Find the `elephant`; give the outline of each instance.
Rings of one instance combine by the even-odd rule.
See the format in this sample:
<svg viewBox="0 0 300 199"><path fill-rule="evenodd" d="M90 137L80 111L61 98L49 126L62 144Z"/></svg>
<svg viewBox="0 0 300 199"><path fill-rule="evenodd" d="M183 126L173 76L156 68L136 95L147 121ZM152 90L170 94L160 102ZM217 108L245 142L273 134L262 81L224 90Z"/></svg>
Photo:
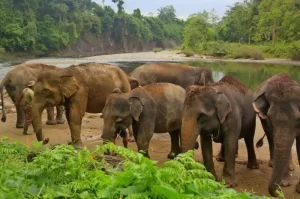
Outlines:
<svg viewBox="0 0 300 199"><path fill-rule="evenodd" d="M212 71L206 67L192 67L187 65L175 63L158 62L154 63L148 63L141 66L137 68L129 74L129 77L133 78L139 81L141 86L155 83L159 83L163 82L172 83L180 86L186 89L192 85L204 85L208 84L213 83ZM132 84L132 88L135 88L136 84Z"/></svg>
<svg viewBox="0 0 300 199"><path fill-rule="evenodd" d="M268 190L271 195L275 197L278 195L276 191L279 187L280 183L287 185L289 180L289 171L288 167L292 146L296 137L296 144L299 160L300 144L300 125L299 121L300 115L300 86L294 79L287 74L283 73L279 73L264 81L257 89L254 96L253 105L254 110L258 115L262 122L269 125L266 129L272 136L273 140L270 141L271 146L269 151L274 153L274 159L272 175L269 183ZM300 181L296 186L296 190L300 193Z"/></svg>
<svg viewBox="0 0 300 199"><path fill-rule="evenodd" d="M81 127L82 119L85 113L85 112L94 113L101 113L107 97L115 88L119 88L123 92L127 92L131 90L126 74L123 70L116 66L108 64L89 62L76 65L54 71L46 71L40 74L35 85L34 90L35 95L32 108L33 121L33 125L38 141L45 141L42 129L41 120L41 112L44 107L62 105L65 107L65 112L71 134L72 144L76 149L80 149L82 146L81 133Z"/></svg>
<svg viewBox="0 0 300 199"><path fill-rule="evenodd" d="M21 64L16 66L8 72L2 81L0 86L2 109L2 116L1 120L4 122L6 121L6 117L5 108L3 97L3 88L5 88L12 101L15 103L18 101L21 96L23 90L27 85L30 80L36 81L38 75L44 71L53 70L57 70L58 68L54 66L37 63L35 64ZM60 124L64 124L63 111L63 106L57 106L57 115L55 120L54 117L54 107L48 107L47 109L48 117L48 121L45 123L49 125ZM24 112L20 106L16 104L17 117L16 128L23 128L24 126L25 117Z"/></svg>
<svg viewBox="0 0 300 199"><path fill-rule="evenodd" d="M225 76L218 82L205 86L198 86L194 85L189 87L186 92L186 97L184 103L182 115L181 140L181 151L185 152L193 149L194 143L199 134L201 139L201 147L205 168L217 178L214 167L212 149L212 140L217 143L221 143L224 148L225 162L223 170L223 177L228 187L236 187L237 185L235 178L235 156L239 139L244 138L246 144L248 155L248 160L247 167L251 169L258 169L259 167L256 157L253 141L254 137L256 120L256 115L252 107L253 95L252 91L237 79L231 76Z"/></svg>
<svg viewBox="0 0 300 199"><path fill-rule="evenodd" d="M134 137L137 143L138 151L143 151L144 156L149 157L148 151L149 143L154 133L164 133L169 132L171 139L171 151L168 155L168 158L172 158L180 152L179 139L181 124L181 115L185 94L185 90L180 86L169 83L157 83L136 88L127 93L123 93L116 89L107 99L102 115L104 122L102 138L107 141L112 141L115 137L116 133L121 129L125 129L129 126L132 125Z"/></svg>

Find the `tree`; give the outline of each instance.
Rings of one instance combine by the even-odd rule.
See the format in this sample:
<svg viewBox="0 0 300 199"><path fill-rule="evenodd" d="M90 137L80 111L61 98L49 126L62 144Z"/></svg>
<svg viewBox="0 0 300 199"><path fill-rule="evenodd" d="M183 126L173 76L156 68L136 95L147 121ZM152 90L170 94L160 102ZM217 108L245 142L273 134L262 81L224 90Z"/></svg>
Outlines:
<svg viewBox="0 0 300 199"><path fill-rule="evenodd" d="M177 17L176 16L176 12L175 8L171 5L169 5L165 7L161 7L161 8L157 10L159 11L158 16L162 21L166 23L170 23L175 22Z"/></svg>
<svg viewBox="0 0 300 199"><path fill-rule="evenodd" d="M112 0L113 3L117 3L118 10L118 14L124 13L125 11L124 10L124 6L123 8L124 1L122 0Z"/></svg>

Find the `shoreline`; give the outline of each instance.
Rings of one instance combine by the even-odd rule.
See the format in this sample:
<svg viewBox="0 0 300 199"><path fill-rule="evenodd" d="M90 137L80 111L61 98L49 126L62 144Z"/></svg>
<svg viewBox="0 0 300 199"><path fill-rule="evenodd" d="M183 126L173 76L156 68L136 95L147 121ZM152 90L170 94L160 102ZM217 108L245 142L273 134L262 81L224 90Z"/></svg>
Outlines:
<svg viewBox="0 0 300 199"><path fill-rule="evenodd" d="M124 53L120 54L116 54L102 55L87 57L78 58L54 57L47 57L28 60L24 63L41 63L56 65L65 65L69 66L69 65L82 63L87 62L102 62L106 63L111 62L184 62L188 61L207 62L226 62L243 63L266 64L276 64L289 65L300 66L300 61L296 61L285 59L272 58L268 58L264 60L242 59L234 59L216 58L196 55L193 57L187 57L183 54L180 54L179 51L169 51L165 50L167 51L162 51L157 53L151 52Z"/></svg>

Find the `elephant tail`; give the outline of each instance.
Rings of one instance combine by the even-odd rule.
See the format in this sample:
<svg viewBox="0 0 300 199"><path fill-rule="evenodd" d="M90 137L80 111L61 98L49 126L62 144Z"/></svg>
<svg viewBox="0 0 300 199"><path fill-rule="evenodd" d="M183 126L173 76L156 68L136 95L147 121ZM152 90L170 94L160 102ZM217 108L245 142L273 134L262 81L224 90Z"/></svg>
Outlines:
<svg viewBox="0 0 300 199"><path fill-rule="evenodd" d="M262 147L264 143L263 140L266 135L265 133L264 135L256 144L257 149L258 148Z"/></svg>
<svg viewBox="0 0 300 199"><path fill-rule="evenodd" d="M6 121L6 116L5 109L4 98L3 91L4 87L8 80L8 78L6 75L5 77L2 81L0 87L1 102L2 110L2 116L1 121L4 122Z"/></svg>

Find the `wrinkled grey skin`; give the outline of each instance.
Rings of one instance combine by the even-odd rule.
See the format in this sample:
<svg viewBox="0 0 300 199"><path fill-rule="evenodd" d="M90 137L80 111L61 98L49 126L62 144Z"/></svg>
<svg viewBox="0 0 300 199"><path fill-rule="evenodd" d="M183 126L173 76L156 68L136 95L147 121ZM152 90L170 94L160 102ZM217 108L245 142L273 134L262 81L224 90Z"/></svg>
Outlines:
<svg viewBox="0 0 300 199"><path fill-rule="evenodd" d="M26 88L29 81L32 80L36 81L38 75L44 71L51 70L56 70L57 67L50 65L46 65L37 63L39 64L26 64L18 65L9 71L3 79L1 83L0 88L2 104L2 121L5 122L6 120L5 106L3 98L3 88L5 88L8 94L14 103L15 103L19 100L21 95L24 88ZM63 106L57 106L57 115L55 120L54 115L54 107L47 107L48 119L46 124L50 125L59 124L63 124L65 120L64 121L63 114ZM17 113L17 117L16 128L23 128L24 126L25 118L23 109L18 105L16 107Z"/></svg>
<svg viewBox="0 0 300 199"><path fill-rule="evenodd" d="M144 151L144 156L149 157L148 151L149 143L154 133L162 133L169 132L171 139L171 151L168 157L170 158L179 153L179 138L181 123L181 112L185 95L185 90L179 86L168 83L157 83L142 87L138 87L127 93L121 93L116 89L107 99L105 107L104 107L102 116L104 120L103 134L102 139L110 141L115 137L117 129L125 129L132 124L133 130L133 134L137 144L139 151Z"/></svg>
<svg viewBox="0 0 300 199"><path fill-rule="evenodd" d="M270 151L274 157L272 176L269 185L269 193L273 196L278 196L276 192L280 183L285 186L289 185L289 170L288 168L291 150L295 137L298 156L299 160L300 144L300 88L299 84L288 75L286 74L280 73L268 79L259 86L256 91L253 106L254 109L260 118L263 124L268 137L272 138L270 141ZM300 182L296 185L296 189L300 194Z"/></svg>
<svg viewBox="0 0 300 199"><path fill-rule="evenodd" d="M137 68L131 72L129 76L139 81L141 86L157 83L166 82L178 85L186 89L192 85L206 85L214 82L212 77L212 73L210 69L206 67L192 67L187 65L175 63L155 62L157 63L151 63L145 64ZM132 90L136 85L132 84Z"/></svg>
<svg viewBox="0 0 300 199"><path fill-rule="evenodd" d="M46 142L43 135L41 117L42 111L44 107L51 106L64 105L66 113L66 117L70 128L72 143L76 148L82 148L81 131L82 118L86 112L93 113L101 113L108 95L116 88L118 88L124 92L130 91L130 85L127 79L126 73L118 67L109 64L93 63L86 63L78 65L72 66L54 71L47 71L40 74L35 85L34 91L35 93L32 110L33 118L33 126L38 140Z"/></svg>
<svg viewBox="0 0 300 199"><path fill-rule="evenodd" d="M233 187L237 186L235 178L235 156L239 139L244 138L246 144L248 155L248 162L247 167L253 169L257 169L259 166L256 159L253 142L255 130L256 115L252 107L253 95L252 91L244 85L238 80L230 76L225 76L217 83L206 86L192 86L188 88L186 95L182 116L181 141L182 153L193 149L195 141L199 134L201 139L201 146L204 164L208 171L212 173L217 178L213 162L212 145L212 139L218 143L222 143L224 148L225 160L223 171L223 177L228 186Z"/></svg>

